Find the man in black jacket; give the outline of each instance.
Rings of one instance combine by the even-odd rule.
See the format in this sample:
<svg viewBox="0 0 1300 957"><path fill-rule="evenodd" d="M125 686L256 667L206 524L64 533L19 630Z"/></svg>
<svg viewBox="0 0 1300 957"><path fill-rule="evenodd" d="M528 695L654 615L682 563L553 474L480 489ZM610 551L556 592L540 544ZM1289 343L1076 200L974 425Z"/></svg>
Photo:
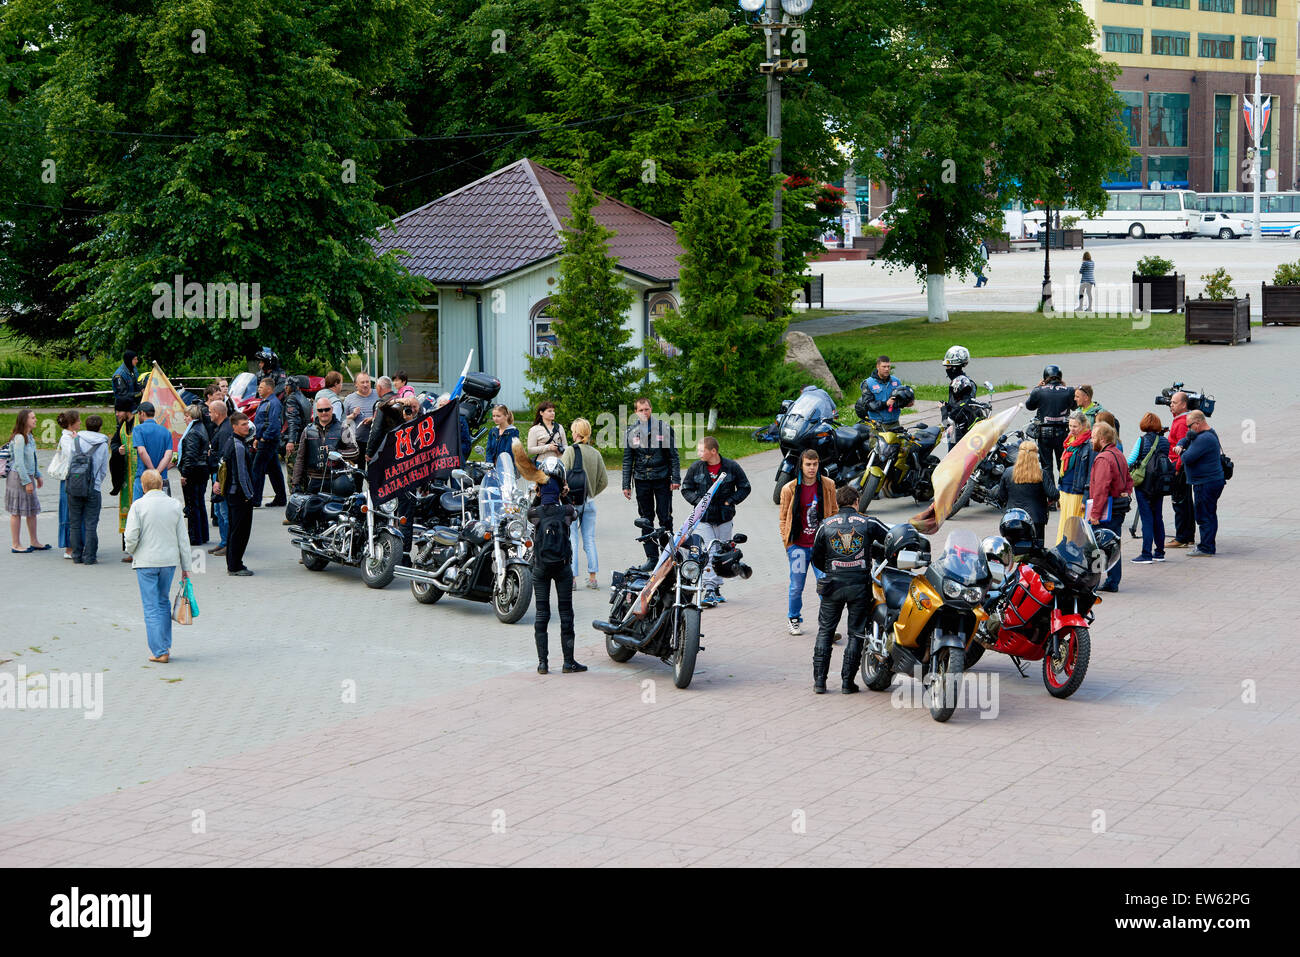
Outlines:
<svg viewBox="0 0 1300 957"><path fill-rule="evenodd" d="M126 350L123 355L123 361L115 371L112 378L112 384L116 417L119 423L130 417L138 406L142 393L142 389L138 381L139 377L138 373L139 357L134 351Z"/></svg>
<svg viewBox="0 0 1300 957"><path fill-rule="evenodd" d="M226 455L233 437L232 423L228 414L227 405L224 399L215 396L208 405L212 429L209 448L209 471L213 480L212 495L213 514L220 533L220 540L217 546L208 552L216 556L225 556L229 543L230 516L227 499L222 495L216 479L220 462Z"/></svg>
<svg viewBox="0 0 1300 957"><path fill-rule="evenodd" d="M1037 426L1039 458L1044 472L1054 477L1059 474L1064 442L1067 438L1069 413L1075 409L1074 390L1062 383L1062 373L1059 366L1054 365L1045 366L1040 384L1031 391L1025 402L1026 409L1035 412Z"/></svg>
<svg viewBox="0 0 1300 957"><path fill-rule="evenodd" d="M860 514L856 509L857 495L851 485L840 488L835 497L841 511L823 521L817 531L812 552L812 565L826 575L817 585L821 601L818 619L819 626L814 651L814 692L825 694L834 631L847 604L848 610L848 642L845 649L841 673L843 694L850 694L860 690L852 680L860 665L865 635L870 619L873 600L871 584L871 547L874 542L882 541L889 528L880 520Z"/></svg>
<svg viewBox="0 0 1300 957"><path fill-rule="evenodd" d="M751 492L751 486L741 466L736 461L720 457L717 439L706 435L697 445L698 460L689 467L682 481L681 491L687 502L694 506L702 499L719 475L725 473L726 477L714 495L695 530L701 537L706 547L714 540L730 541L736 508ZM705 586L704 606L709 607L726 600L720 594L721 580L709 563L703 571L702 579Z"/></svg>
<svg viewBox="0 0 1300 957"><path fill-rule="evenodd" d="M631 498L634 478L639 516L653 521L657 510L660 527L672 530L672 492L680 488L681 478L679 459L673 429L661 420L652 418L650 399L639 396L634 406L638 418L625 434L622 473L622 487L625 498ZM648 559L646 568L652 567L658 556L653 543L647 542L643 545Z"/></svg>
<svg viewBox="0 0 1300 957"><path fill-rule="evenodd" d="M237 412L230 419L233 435L223 456L226 468L226 487L222 490L229 510L229 538L225 556L228 575L250 576L254 573L244 565L243 558L251 530L255 491L253 480L253 452L249 446L250 440L251 422L245 414Z"/></svg>

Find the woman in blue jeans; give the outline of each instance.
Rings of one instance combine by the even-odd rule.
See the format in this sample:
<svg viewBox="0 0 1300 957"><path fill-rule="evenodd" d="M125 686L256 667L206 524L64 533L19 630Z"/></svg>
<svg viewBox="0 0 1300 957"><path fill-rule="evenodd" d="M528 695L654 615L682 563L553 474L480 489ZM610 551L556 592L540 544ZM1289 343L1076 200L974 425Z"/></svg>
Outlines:
<svg viewBox="0 0 1300 957"><path fill-rule="evenodd" d="M819 476L820 456L813 450L806 450L800 458L800 477L782 488L779 501L780 531L789 562L790 574L788 608L788 627L791 635L801 635L803 596L808 571L811 567L817 580L824 576L811 565L812 543L820 522L838 511L834 482L825 476Z"/></svg>
<svg viewBox="0 0 1300 957"><path fill-rule="evenodd" d="M591 426L588 420L579 417L571 425L572 444L564 450L561 460L568 476L573 477L577 457L581 456L581 470L584 474L586 493L584 504L575 506L577 517L570 527L572 551L572 570L575 583L579 576L579 540L586 557L589 589L596 590L600 587L597 580L598 560L595 535L596 529L596 513L594 498L607 488L607 470L600 452L591 445Z"/></svg>
<svg viewBox="0 0 1300 957"><path fill-rule="evenodd" d="M1127 458L1130 470L1141 464L1155 448L1146 467L1144 483L1135 489L1134 497L1142 526L1142 552L1132 559L1132 563L1139 564L1165 561L1165 532L1163 516L1163 503L1166 492L1162 476L1168 473L1168 468L1162 469L1161 462L1168 467L1170 446L1160 419L1155 413L1147 412L1140 422L1141 439Z"/></svg>
<svg viewBox="0 0 1300 957"><path fill-rule="evenodd" d="M180 502L162 492L163 481L157 470L149 469L140 476L143 495L133 502L128 514L124 540L126 551L131 554L140 592L150 654L149 662L169 663L172 640L172 621L169 595L176 567L180 566L182 579L188 578L191 570L191 550L184 512Z"/></svg>

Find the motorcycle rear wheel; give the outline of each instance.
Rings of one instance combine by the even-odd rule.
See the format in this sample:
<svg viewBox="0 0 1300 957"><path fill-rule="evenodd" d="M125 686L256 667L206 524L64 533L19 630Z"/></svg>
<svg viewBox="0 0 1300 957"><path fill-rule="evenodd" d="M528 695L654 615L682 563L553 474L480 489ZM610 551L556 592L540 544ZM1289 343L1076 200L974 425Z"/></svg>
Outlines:
<svg viewBox="0 0 1300 957"><path fill-rule="evenodd" d="M1043 681L1049 693L1054 697L1061 699L1067 698L1077 691L1085 678L1090 659L1090 634L1088 628L1073 628L1071 632L1068 646L1062 649L1060 660L1062 666L1059 671L1050 655L1043 657Z"/></svg>
<svg viewBox="0 0 1300 957"><path fill-rule="evenodd" d="M948 516L949 518L953 517L963 508L970 503L974 492L976 481L975 477L972 473L954 501Z"/></svg>
<svg viewBox="0 0 1300 957"><path fill-rule="evenodd" d="M692 680L699 648L701 613L699 609L685 608L678 619L678 636L677 648L673 657L674 683L677 688L682 689L688 687Z"/></svg>
<svg viewBox="0 0 1300 957"><path fill-rule="evenodd" d="M893 673L887 657L883 662L875 662L869 650L864 648L860 670L861 676L869 691L887 691L892 683ZM872 619L872 631L868 638L868 643L873 643L881 631L887 630L887 617L882 608L878 608Z"/></svg>
<svg viewBox="0 0 1300 957"><path fill-rule="evenodd" d="M964 672L964 649L957 647L945 647L938 650L931 666L931 680L925 694L931 717L938 722L947 722L955 711L957 705Z"/></svg>
<svg viewBox="0 0 1300 957"><path fill-rule="evenodd" d="M400 537L395 537L387 533L381 533L375 536L375 551L364 554L361 565L363 580L368 587L378 589L386 588L394 580L395 572L402 549Z"/></svg>
<svg viewBox="0 0 1300 957"><path fill-rule="evenodd" d="M302 553L302 564L310 571L319 571L324 569L329 563L328 559L316 554L303 550Z"/></svg>
<svg viewBox="0 0 1300 957"><path fill-rule="evenodd" d="M624 663L630 660L636 653L635 649L627 647L615 641L612 637L607 635L605 638L605 645L608 656L615 662Z"/></svg>
<svg viewBox="0 0 1300 957"><path fill-rule="evenodd" d="M437 603L444 594L443 590L436 585L419 581L412 580L410 586L413 597L421 604L431 605Z"/></svg>
<svg viewBox="0 0 1300 957"><path fill-rule="evenodd" d="M514 623L520 620L526 612L531 602L533 587L531 575L522 572L524 566L512 565L506 568L502 590L494 589L492 602L494 610L499 620L504 623Z"/></svg>
<svg viewBox="0 0 1300 957"><path fill-rule="evenodd" d="M865 513L871 503L875 498L879 489L881 477L873 474L866 477L862 490L859 496L857 511Z"/></svg>

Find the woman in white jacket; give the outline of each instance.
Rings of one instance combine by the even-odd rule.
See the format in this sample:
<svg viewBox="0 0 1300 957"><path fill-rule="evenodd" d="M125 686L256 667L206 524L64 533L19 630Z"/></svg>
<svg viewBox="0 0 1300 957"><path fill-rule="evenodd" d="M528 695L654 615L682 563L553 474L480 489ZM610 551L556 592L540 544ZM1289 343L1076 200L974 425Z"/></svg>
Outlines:
<svg viewBox="0 0 1300 957"><path fill-rule="evenodd" d="M162 493L162 476L151 468L142 474L141 483L144 494L131 505L125 531L126 550L132 556L141 596L151 661L167 664L172 641L171 628L170 589L177 564L182 567L182 579L188 579L191 568L191 550L184 513L180 502Z"/></svg>

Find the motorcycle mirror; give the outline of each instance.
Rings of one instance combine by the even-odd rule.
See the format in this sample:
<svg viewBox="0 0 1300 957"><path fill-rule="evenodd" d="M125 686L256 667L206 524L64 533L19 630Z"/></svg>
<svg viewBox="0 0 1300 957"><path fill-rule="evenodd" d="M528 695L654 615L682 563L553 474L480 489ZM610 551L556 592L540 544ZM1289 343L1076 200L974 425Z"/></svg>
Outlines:
<svg viewBox="0 0 1300 957"><path fill-rule="evenodd" d="M328 460L332 463L340 463L344 462L344 459L340 452L333 450L328 452Z"/></svg>
<svg viewBox="0 0 1300 957"><path fill-rule="evenodd" d="M744 533L739 533L734 535L732 541L736 544L743 544L747 542L747 537Z"/></svg>
<svg viewBox="0 0 1300 957"><path fill-rule="evenodd" d="M474 451L475 454L485 455L485 447L480 445L479 446L475 446Z"/></svg>
<svg viewBox="0 0 1300 957"><path fill-rule="evenodd" d="M635 527L648 531L654 527L652 520L642 517L638 517L634 523Z"/></svg>
<svg viewBox="0 0 1300 957"><path fill-rule="evenodd" d="M452 480L462 484L466 484L470 485L474 484L473 478L468 473L461 469L454 469L451 474Z"/></svg>
<svg viewBox="0 0 1300 957"><path fill-rule="evenodd" d="M990 394L994 394L994 388L991 382L986 380L985 385Z"/></svg>

